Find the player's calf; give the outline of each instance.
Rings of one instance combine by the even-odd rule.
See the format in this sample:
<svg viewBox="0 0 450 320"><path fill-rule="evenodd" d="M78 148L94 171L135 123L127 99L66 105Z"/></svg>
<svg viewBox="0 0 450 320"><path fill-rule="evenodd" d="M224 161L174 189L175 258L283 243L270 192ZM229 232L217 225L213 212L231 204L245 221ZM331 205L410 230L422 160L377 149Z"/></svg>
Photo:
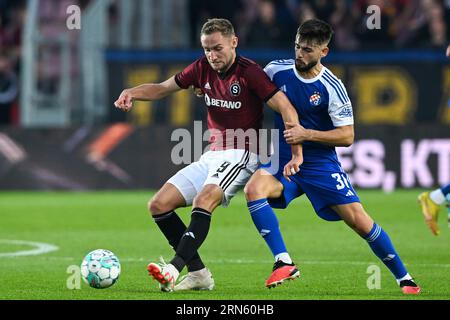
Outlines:
<svg viewBox="0 0 450 320"><path fill-rule="evenodd" d="M253 175L247 183L244 188L244 192L246 196L247 201L254 201L267 198L278 198L281 194L283 190L283 185L273 176L264 170L260 169Z"/></svg>

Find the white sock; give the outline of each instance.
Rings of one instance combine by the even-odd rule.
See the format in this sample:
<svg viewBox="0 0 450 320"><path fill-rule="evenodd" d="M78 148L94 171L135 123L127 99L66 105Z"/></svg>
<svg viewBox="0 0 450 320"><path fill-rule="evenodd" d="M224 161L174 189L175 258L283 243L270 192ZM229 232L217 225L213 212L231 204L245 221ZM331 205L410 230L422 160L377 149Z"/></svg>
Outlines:
<svg viewBox="0 0 450 320"><path fill-rule="evenodd" d="M412 278L408 272L405 276L399 279L396 279L396 280L398 284L399 286L400 284L400 282L404 280L412 280Z"/></svg>
<svg viewBox="0 0 450 320"><path fill-rule="evenodd" d="M290 256L287 252L282 252L284 253L277 254L275 257L275 262L279 260L280 260L288 264L292 264L292 260Z"/></svg>
<svg viewBox="0 0 450 320"><path fill-rule="evenodd" d="M434 202L439 205L442 205L446 200L445 196L442 192L441 189L437 189L431 192L430 193L430 199Z"/></svg>

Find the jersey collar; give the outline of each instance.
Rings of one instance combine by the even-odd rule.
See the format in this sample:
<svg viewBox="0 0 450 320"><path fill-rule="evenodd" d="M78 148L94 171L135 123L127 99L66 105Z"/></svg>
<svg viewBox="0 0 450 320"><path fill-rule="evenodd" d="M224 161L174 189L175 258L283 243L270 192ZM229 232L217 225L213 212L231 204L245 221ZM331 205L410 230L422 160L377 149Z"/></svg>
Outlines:
<svg viewBox="0 0 450 320"><path fill-rule="evenodd" d="M294 73L299 80L305 83L312 83L320 79L326 68L322 64L322 68L318 75L313 78L307 79L303 78L298 72L295 66L295 60L292 67L294 72Z"/></svg>
<svg viewBox="0 0 450 320"><path fill-rule="evenodd" d="M235 60L229 69L224 73L218 73L218 77L222 80L223 80L228 76L234 72L238 64L238 61L240 58L239 54L238 56L237 54Z"/></svg>

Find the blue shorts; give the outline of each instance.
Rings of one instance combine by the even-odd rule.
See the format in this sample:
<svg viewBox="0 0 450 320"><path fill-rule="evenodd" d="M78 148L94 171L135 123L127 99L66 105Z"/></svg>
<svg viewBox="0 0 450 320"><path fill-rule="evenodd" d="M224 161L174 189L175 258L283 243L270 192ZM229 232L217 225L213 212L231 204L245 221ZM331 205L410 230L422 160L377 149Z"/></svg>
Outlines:
<svg viewBox="0 0 450 320"><path fill-rule="evenodd" d="M284 188L282 194L279 198L268 199L269 204L274 208L284 209L294 199L304 194L306 194L318 216L327 221L336 221L341 220L340 216L329 206L360 202L360 200L351 184L347 175L339 166L332 165L327 168L322 168L301 167L300 172L295 175L290 177L291 182L287 181L283 174L284 164L280 164L279 169L275 172L268 170L271 166L270 162L267 164L261 165L260 168L269 171L276 179L282 183Z"/></svg>

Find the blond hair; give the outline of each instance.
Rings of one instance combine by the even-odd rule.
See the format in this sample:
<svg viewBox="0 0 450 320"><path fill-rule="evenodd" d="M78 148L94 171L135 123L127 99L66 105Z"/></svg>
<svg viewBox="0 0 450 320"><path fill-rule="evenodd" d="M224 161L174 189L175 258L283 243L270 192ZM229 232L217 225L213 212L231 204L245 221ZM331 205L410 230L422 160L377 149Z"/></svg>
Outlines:
<svg viewBox="0 0 450 320"><path fill-rule="evenodd" d="M220 32L223 36L234 36L235 34L234 28L232 24L229 20L221 18L211 18L213 19L208 19L206 23L202 26L201 33L201 35L209 35L216 32Z"/></svg>

